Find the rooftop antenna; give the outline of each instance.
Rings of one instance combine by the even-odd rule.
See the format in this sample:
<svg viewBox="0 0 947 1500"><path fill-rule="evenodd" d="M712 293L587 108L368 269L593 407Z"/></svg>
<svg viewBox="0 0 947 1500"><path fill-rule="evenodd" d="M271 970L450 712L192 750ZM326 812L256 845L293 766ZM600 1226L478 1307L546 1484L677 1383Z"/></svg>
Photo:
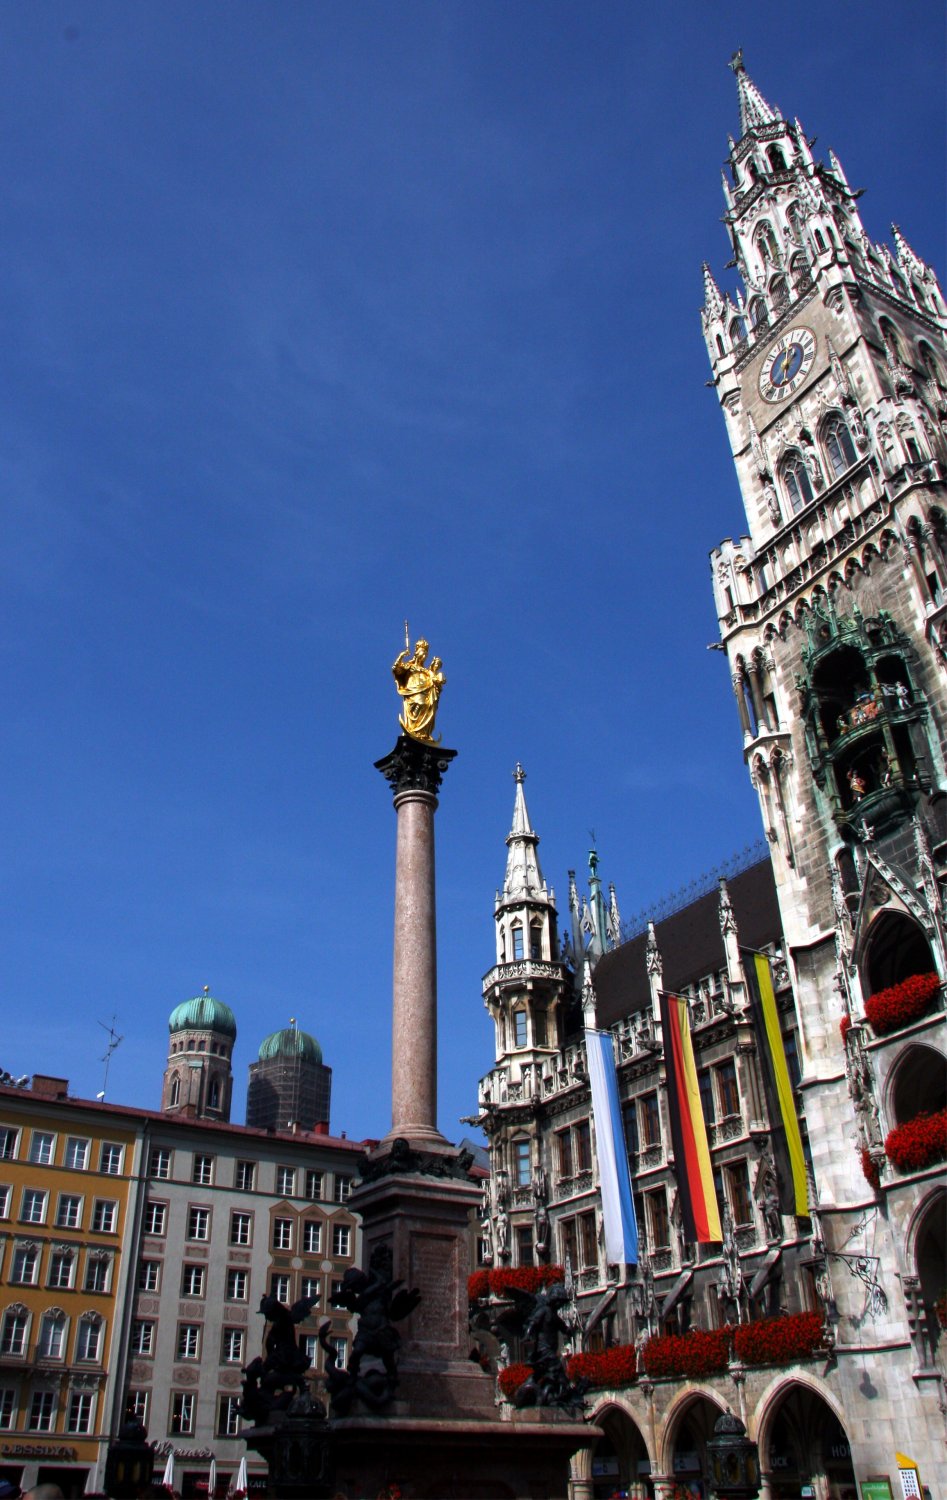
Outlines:
<svg viewBox="0 0 947 1500"><path fill-rule="evenodd" d="M108 1033L109 1041L106 1050L101 1059L104 1063L105 1067L102 1092L95 1097L104 1100L106 1093L111 1055L125 1038L117 1033L113 1025L117 1017L114 1013L110 1025L101 1022L97 1023Z"/></svg>

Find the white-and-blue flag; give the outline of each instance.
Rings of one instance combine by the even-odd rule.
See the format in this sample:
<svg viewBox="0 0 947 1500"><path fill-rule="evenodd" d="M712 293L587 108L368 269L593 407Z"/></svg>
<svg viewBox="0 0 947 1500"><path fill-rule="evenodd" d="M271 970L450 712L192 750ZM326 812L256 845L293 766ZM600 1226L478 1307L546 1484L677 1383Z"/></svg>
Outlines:
<svg viewBox="0 0 947 1500"><path fill-rule="evenodd" d="M607 1260L611 1264L638 1264L638 1238L627 1153L625 1147L612 1035L608 1032L586 1029L585 1038L597 1151Z"/></svg>

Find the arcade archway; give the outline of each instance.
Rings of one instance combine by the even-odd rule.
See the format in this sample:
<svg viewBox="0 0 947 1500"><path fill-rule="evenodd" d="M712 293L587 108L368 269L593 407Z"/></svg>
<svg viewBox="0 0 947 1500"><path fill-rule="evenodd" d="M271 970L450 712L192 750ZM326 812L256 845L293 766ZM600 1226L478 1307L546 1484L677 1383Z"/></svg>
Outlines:
<svg viewBox="0 0 947 1500"><path fill-rule="evenodd" d="M706 1447L707 1442L714 1434L715 1425L725 1408L704 1395L697 1395L683 1407L674 1420L666 1450L668 1471L673 1477L676 1486L687 1491L694 1500L706 1500L710 1492L709 1476L710 1472Z"/></svg>
<svg viewBox="0 0 947 1500"><path fill-rule="evenodd" d="M802 1500L807 1495L815 1500L857 1500L858 1495L848 1436L838 1417L824 1398L808 1386L793 1383L777 1398L761 1434L761 1469L769 1480L772 1500Z"/></svg>
<svg viewBox="0 0 947 1500"><path fill-rule="evenodd" d="M648 1453L643 1436L632 1418L621 1407L611 1406L595 1413L594 1423L603 1429L604 1436L596 1445L591 1456L592 1492L593 1500L609 1500L617 1494L630 1500L650 1500L654 1493Z"/></svg>

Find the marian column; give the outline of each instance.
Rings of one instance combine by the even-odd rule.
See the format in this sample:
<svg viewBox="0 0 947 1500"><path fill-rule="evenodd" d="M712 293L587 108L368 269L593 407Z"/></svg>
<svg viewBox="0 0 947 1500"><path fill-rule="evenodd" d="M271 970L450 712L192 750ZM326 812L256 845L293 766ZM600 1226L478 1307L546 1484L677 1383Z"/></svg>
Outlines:
<svg viewBox="0 0 947 1500"><path fill-rule="evenodd" d="M434 817L442 776L457 752L443 748L433 733L440 694L445 682L440 657L427 662L428 642L420 639L411 656L406 624L405 648L391 668L403 704L399 722L403 731L393 751L375 764L392 786L397 817L392 1028L392 1127L385 1141L402 1138L412 1143L447 1144L437 1129L437 1005Z"/></svg>

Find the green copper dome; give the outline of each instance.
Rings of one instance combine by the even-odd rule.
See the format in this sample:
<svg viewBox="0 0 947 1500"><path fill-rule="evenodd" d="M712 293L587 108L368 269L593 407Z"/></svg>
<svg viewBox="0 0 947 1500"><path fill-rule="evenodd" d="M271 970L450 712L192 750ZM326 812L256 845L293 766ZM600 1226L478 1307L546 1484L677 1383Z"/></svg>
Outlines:
<svg viewBox="0 0 947 1500"><path fill-rule="evenodd" d="M226 1004L213 998L205 989L204 993L177 1006L169 1018L169 1031L173 1033L185 1030L211 1030L223 1033L233 1038L237 1036L237 1025L232 1011Z"/></svg>
<svg viewBox="0 0 947 1500"><path fill-rule="evenodd" d="M260 1045L258 1057L260 1062L274 1059L281 1056L286 1057L298 1056L309 1062L322 1063L322 1052L318 1041L307 1033L292 1026L268 1035Z"/></svg>

